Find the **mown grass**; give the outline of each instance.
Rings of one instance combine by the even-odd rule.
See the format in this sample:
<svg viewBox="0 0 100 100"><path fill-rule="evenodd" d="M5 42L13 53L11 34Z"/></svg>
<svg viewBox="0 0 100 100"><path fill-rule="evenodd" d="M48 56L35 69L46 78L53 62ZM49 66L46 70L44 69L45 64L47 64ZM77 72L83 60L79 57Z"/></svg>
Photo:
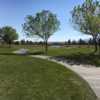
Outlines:
<svg viewBox="0 0 100 100"><path fill-rule="evenodd" d="M94 54L94 48L92 47L85 46L77 47L79 46L73 47L74 46L70 47L66 47L56 48L49 47L48 52L48 54L46 55L55 57L60 58L61 58L72 61L73 62L80 64L88 64L93 65L99 67L100 65L100 54L98 53L99 54ZM38 48L34 47L36 48L32 47L34 48L30 48L30 52L34 54L37 54L40 53L38 54L42 53L41 54L45 51L41 48L37 47Z"/></svg>
<svg viewBox="0 0 100 100"><path fill-rule="evenodd" d="M80 64L88 64L93 65L99 67L100 65L100 54L96 55L93 53L94 49L93 47L83 46L78 47L80 46L72 46L70 47L63 47L59 48L49 47L48 52L48 54L46 55L55 57L60 58L61 58L72 61L73 62ZM44 55L44 48L39 46L25 45L21 45L17 46L13 45L12 48L4 47L0 47L0 55L8 55L6 54L10 55L9 52L11 52L15 50L17 50L21 48L24 48L29 49L30 54L36 55L36 54L40 55L40 54Z"/></svg>
<svg viewBox="0 0 100 100"><path fill-rule="evenodd" d="M100 54L98 54L100 53L96 54L92 51L94 51L94 49L92 46L91 48L85 47L79 47L81 48L75 47L77 48L65 48L53 49L49 50L48 55L53 56L59 58L61 58L72 61L72 62L80 64L88 64L93 65L97 67L100 67Z"/></svg>
<svg viewBox="0 0 100 100"><path fill-rule="evenodd" d="M96 96L95 95L91 89L85 81L81 79L81 78L71 71L67 69L63 66L46 60L44 60L33 58L26 56L10 55L12 56L4 55L0 55L0 100L96 100Z"/></svg>

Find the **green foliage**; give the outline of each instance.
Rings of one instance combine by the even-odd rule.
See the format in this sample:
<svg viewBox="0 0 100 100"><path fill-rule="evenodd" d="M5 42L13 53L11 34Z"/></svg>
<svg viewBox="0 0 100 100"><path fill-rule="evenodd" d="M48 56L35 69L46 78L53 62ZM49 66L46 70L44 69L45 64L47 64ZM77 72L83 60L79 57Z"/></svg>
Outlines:
<svg viewBox="0 0 100 100"><path fill-rule="evenodd" d="M85 20L86 20L87 28L89 29L89 33L92 33L93 36L95 36L99 34L100 32L100 17L96 16L93 16L89 14L87 14L87 16Z"/></svg>
<svg viewBox="0 0 100 100"><path fill-rule="evenodd" d="M43 39L45 46L45 53L47 53L48 49L48 39L49 39L52 34L53 36L53 33L57 31L59 28L60 23L59 20L58 20L56 15L51 12L47 10L48 11L44 10L38 13L34 16L31 15L27 16L27 17L24 24L23 23L23 28L25 32L28 36L37 36L42 39Z"/></svg>
<svg viewBox="0 0 100 100"><path fill-rule="evenodd" d="M31 15L27 16L27 17L24 24L23 23L23 27L24 31L28 34L27 35L35 36L34 35L39 37L43 39L45 41L46 39L47 41L49 37L55 32L56 32L59 27L59 23L60 24L57 18L57 16L49 11L44 10L38 13L34 16Z"/></svg>
<svg viewBox="0 0 100 100"><path fill-rule="evenodd" d="M85 2L81 5L79 5L75 7L74 8L72 12L72 21L74 24L75 28L79 30L83 33L88 34L86 35L91 35L93 37L94 43L95 48L94 53L97 52L98 48L98 43L97 39L100 34L100 2L98 1L89 0L85 0Z"/></svg>
<svg viewBox="0 0 100 100"><path fill-rule="evenodd" d="M79 5L75 7L74 8L72 12L72 21L75 25L76 29L77 28L82 32L86 34L92 35L93 36L97 36L100 32L100 3L97 1L90 0L86 0L82 5Z"/></svg>
<svg viewBox="0 0 100 100"><path fill-rule="evenodd" d="M16 30L9 26L4 26L6 27L2 27L1 30L1 35L3 36L1 36L4 41L9 44L10 44L15 40L18 38L18 34L17 34Z"/></svg>

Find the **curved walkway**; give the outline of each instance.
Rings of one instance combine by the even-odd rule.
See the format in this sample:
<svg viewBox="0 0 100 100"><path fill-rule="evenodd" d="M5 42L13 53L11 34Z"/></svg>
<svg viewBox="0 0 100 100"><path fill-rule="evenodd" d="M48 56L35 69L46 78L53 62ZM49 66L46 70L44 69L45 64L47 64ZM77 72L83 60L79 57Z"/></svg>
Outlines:
<svg viewBox="0 0 100 100"><path fill-rule="evenodd" d="M50 59L50 58L51 57L47 56L46 56L35 55L31 57L34 57L43 59L47 59L54 62L61 64L75 72L88 82L91 87L94 91L99 100L100 100L100 68L92 67L85 67L82 65L70 65L65 62L61 61L58 61L54 59Z"/></svg>

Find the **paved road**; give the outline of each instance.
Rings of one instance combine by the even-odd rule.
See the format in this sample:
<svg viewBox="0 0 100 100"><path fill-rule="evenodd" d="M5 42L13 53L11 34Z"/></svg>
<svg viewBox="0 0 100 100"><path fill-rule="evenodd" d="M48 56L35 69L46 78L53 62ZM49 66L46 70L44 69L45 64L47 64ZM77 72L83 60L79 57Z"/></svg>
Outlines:
<svg viewBox="0 0 100 100"><path fill-rule="evenodd" d="M58 61L53 59L49 59L49 57L47 56L32 56L35 57L45 59L47 59L51 61L53 61L57 63L61 64L75 72L88 82L91 87L92 88L99 99L100 100L100 68L98 68L91 66L93 67L89 67L82 65L70 65L62 61Z"/></svg>

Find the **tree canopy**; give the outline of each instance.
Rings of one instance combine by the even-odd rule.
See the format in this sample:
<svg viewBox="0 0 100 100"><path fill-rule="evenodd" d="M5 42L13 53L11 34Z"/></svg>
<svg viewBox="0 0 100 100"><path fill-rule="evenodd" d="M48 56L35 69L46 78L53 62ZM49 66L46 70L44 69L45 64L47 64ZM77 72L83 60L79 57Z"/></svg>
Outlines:
<svg viewBox="0 0 100 100"><path fill-rule="evenodd" d="M15 29L9 26L5 26L1 28L0 31L0 36L2 40L3 38L4 42L5 42L9 44L10 44L19 37L18 36L18 35Z"/></svg>
<svg viewBox="0 0 100 100"><path fill-rule="evenodd" d="M44 10L38 13L34 16L30 15L26 17L25 23L23 24L23 28L25 32L28 36L37 36L42 39L43 39L45 44L47 50L47 45L48 39L49 39L52 34L53 36L53 33L57 31L59 28L60 23L58 19L57 20L57 16L50 11L48 10Z"/></svg>
<svg viewBox="0 0 100 100"><path fill-rule="evenodd" d="M96 33L99 33L100 31L99 27L100 29L100 3L97 1L90 0L86 0L82 5L75 6L72 12L72 21L76 27L77 28L82 32L86 34L89 34L94 36L98 34Z"/></svg>
<svg viewBox="0 0 100 100"><path fill-rule="evenodd" d="M96 49L97 49L97 45L96 47L97 42L96 40L98 36L100 33L100 5L99 1L87 0L84 1L82 5L78 5L73 8L72 13L72 22L74 23L74 27L79 30L83 33L89 35L91 35L93 37Z"/></svg>

